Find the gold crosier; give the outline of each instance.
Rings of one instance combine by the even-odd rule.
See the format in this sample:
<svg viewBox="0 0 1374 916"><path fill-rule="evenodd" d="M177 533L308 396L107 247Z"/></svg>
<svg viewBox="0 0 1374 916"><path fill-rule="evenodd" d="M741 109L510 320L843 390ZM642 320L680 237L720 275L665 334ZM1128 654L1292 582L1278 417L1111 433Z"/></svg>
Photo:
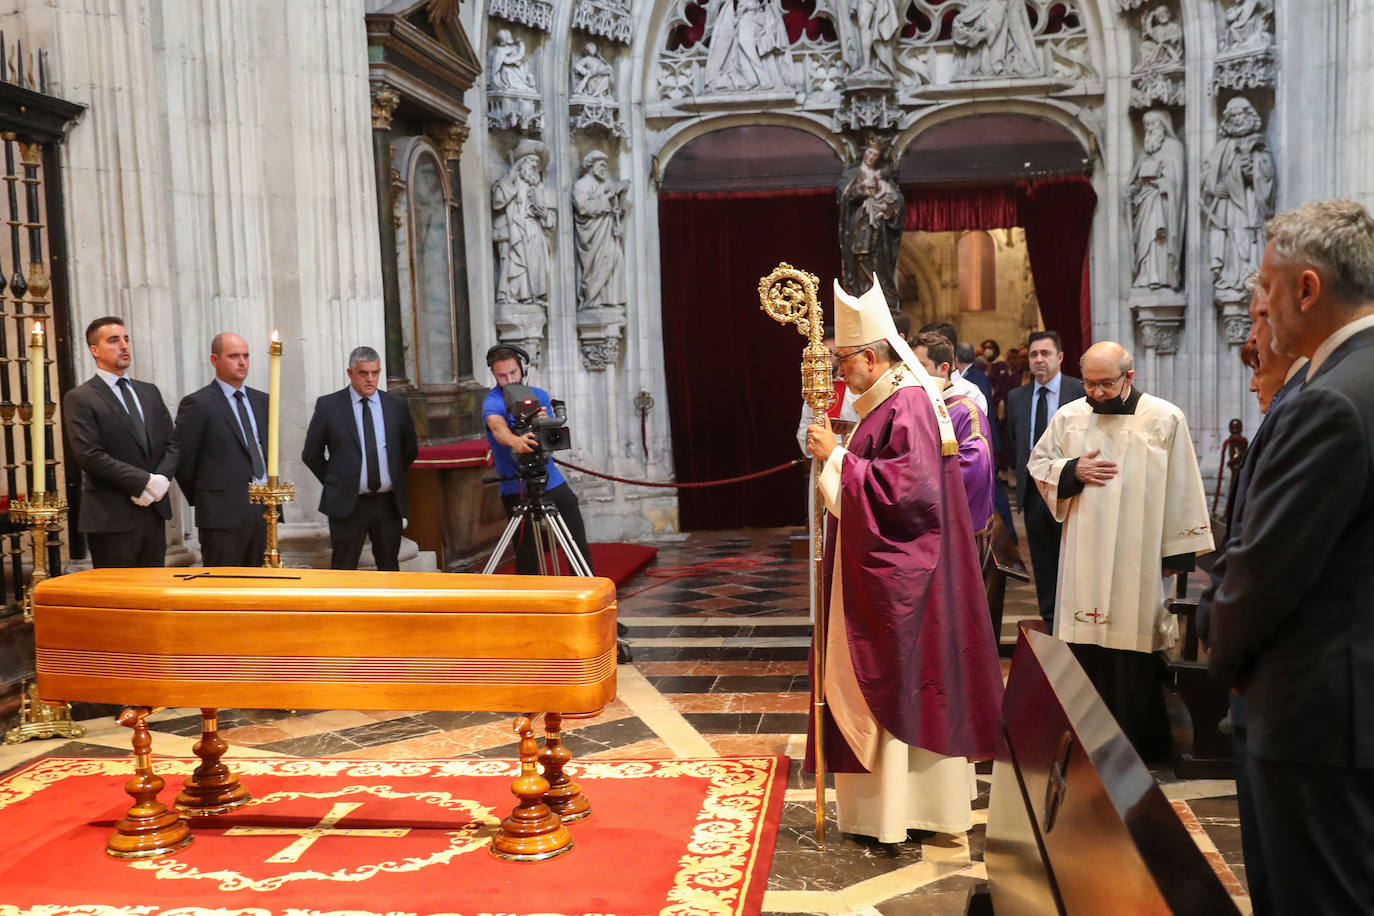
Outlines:
<svg viewBox="0 0 1374 916"><path fill-rule="evenodd" d="M771 317L782 324L793 323L808 342L804 349L801 363L802 391L805 402L812 410L813 423L824 425L828 411L835 401L831 355L823 343L823 313L817 294L819 284L816 276L783 262L759 282L760 307ZM825 649L828 621L823 592L824 503L819 488L821 463L814 458L816 482L811 514L812 602L815 614L812 642L813 673L812 677L813 732L816 796L816 837L819 847L824 848L825 824L825 768L823 724L826 704L824 691Z"/></svg>

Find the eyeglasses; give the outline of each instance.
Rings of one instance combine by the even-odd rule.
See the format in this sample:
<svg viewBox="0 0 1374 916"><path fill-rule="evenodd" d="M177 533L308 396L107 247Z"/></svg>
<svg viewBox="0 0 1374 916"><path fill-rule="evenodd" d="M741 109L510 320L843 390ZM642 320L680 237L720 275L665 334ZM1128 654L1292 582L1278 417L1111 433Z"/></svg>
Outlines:
<svg viewBox="0 0 1374 916"><path fill-rule="evenodd" d="M1090 390L1107 391L1114 387L1125 377L1124 373L1112 379L1100 381L1094 381L1083 378L1083 385L1086 390Z"/></svg>
<svg viewBox="0 0 1374 916"><path fill-rule="evenodd" d="M841 355L837 353L833 354L833 359L836 364L839 364L852 357L858 355L867 351L867 348L860 348L847 354Z"/></svg>

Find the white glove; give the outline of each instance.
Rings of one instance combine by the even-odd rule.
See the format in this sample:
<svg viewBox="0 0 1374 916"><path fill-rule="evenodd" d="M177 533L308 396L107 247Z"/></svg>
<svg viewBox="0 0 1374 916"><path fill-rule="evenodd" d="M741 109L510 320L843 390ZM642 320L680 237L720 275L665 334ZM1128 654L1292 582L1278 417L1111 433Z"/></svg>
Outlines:
<svg viewBox="0 0 1374 916"><path fill-rule="evenodd" d="M145 507L150 505L156 500L151 492L146 488L138 497L130 497L132 502L141 507Z"/></svg>
<svg viewBox="0 0 1374 916"><path fill-rule="evenodd" d="M152 495L153 501L161 500L166 494L170 486L170 482L168 478L159 474L151 474L148 482L146 486L146 492Z"/></svg>

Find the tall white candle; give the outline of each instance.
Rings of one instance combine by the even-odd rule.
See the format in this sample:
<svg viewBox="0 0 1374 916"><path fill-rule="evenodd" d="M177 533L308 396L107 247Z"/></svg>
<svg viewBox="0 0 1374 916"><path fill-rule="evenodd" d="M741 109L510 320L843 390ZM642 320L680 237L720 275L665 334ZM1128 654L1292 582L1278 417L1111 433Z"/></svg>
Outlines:
<svg viewBox="0 0 1374 916"><path fill-rule="evenodd" d="M46 449L45 427L46 423L46 392L45 388L46 368L46 351L44 331L41 322L35 320L32 331L30 350L29 379L30 398L33 406L30 428L30 453L32 460L32 482L30 493L36 496L45 492Z"/></svg>
<svg viewBox="0 0 1374 916"><path fill-rule="evenodd" d="M269 403L267 453L267 474L270 480L275 482L279 474L280 433L279 406L282 344L280 340L278 331L274 329L269 354Z"/></svg>

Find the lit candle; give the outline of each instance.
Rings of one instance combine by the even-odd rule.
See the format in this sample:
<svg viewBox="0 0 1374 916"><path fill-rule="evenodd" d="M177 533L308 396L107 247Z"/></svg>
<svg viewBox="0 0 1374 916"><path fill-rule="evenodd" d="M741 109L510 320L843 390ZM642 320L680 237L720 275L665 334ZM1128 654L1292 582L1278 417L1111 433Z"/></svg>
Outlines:
<svg viewBox="0 0 1374 916"><path fill-rule="evenodd" d="M282 347L278 331L274 329L269 354L269 399L267 457L267 474L270 480L274 482L278 479L279 463L279 418L280 362Z"/></svg>
<svg viewBox="0 0 1374 916"><path fill-rule="evenodd" d="M33 475L30 494L37 495L45 492L46 441L45 434L46 413L45 378L45 338L41 322L34 321L30 349L29 380L30 395L33 407L30 430L30 454L32 459Z"/></svg>

